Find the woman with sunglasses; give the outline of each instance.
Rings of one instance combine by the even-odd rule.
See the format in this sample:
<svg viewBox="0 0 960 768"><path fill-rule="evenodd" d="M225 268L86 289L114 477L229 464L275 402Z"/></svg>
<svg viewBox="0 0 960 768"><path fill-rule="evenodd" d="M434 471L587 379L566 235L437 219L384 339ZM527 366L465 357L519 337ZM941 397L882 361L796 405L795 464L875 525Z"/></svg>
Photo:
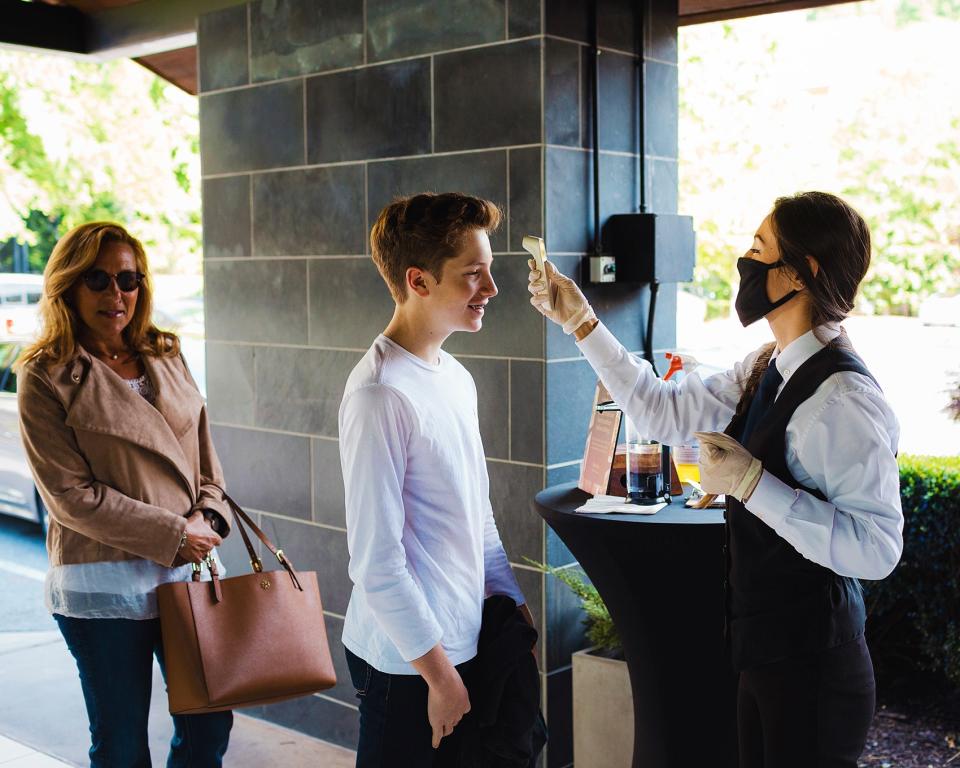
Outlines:
<svg viewBox="0 0 960 768"><path fill-rule="evenodd" d="M77 227L58 240L44 273L44 291L40 306L43 328L37 341L25 348L19 360L18 400L22 436L35 481L50 518L47 541L50 565L45 584L46 601L77 664L90 723L92 766L150 766L147 731L154 655L165 675L156 593L159 584L190 580L193 567L209 556L227 533L231 516L223 497L223 476L210 436L204 402L180 354L178 337L151 324L152 296L146 257L141 243L116 223L88 223ZM220 767L229 740L231 712L173 717L174 732L167 764L170 768Z"/></svg>
<svg viewBox="0 0 960 768"><path fill-rule="evenodd" d="M647 362L633 358L600 322L575 283L546 264L547 275L530 271L531 304L577 339L578 347L639 431L663 443L677 445L699 436L703 490L726 496L728 641L738 677L737 706L740 764L744 768L856 768L874 712L874 673L864 637L865 609L858 578L882 580L894 569L901 555L903 522L896 455L900 427L875 380L857 355L840 323L849 314L871 258L870 233L862 217L841 199L825 193L811 192L778 199L738 264L741 280L735 308L744 327L765 318L775 339L726 372L702 379L694 373L678 384L658 379Z"/></svg>

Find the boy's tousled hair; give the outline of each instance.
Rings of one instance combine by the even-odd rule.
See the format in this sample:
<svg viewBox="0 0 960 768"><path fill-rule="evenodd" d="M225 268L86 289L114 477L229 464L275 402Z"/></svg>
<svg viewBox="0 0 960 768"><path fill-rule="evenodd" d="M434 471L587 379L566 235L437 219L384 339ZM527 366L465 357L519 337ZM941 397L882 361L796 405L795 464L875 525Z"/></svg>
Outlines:
<svg viewBox="0 0 960 768"><path fill-rule="evenodd" d="M370 240L372 257L398 305L406 302L406 271L412 267L428 271L439 283L444 262L456 256L465 235L474 230L480 229L490 234L496 230L501 220L501 212L497 205L487 200L455 192L439 193L423 193L395 199L381 211L371 230Z"/></svg>

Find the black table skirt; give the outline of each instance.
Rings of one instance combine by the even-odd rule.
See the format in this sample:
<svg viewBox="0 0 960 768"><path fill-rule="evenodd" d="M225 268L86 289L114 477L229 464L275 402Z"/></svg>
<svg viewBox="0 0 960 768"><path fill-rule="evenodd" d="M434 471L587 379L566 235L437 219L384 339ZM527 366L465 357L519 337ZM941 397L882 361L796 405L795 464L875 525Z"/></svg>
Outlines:
<svg viewBox="0 0 960 768"><path fill-rule="evenodd" d="M633 768L666 768L732 767L736 766L735 678L729 663L723 635L724 609L723 584L725 565L723 551L724 530L722 510L688 510L678 501L653 515L590 515L573 512L590 497L571 483L544 489L534 499L534 507L572 552L605 601L622 640L633 692L635 733Z"/></svg>

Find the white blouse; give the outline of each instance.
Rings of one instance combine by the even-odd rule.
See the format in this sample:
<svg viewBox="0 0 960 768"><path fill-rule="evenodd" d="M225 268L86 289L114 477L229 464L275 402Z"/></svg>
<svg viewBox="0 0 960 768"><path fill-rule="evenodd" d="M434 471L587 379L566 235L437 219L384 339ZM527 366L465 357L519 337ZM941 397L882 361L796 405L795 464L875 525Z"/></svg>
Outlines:
<svg viewBox="0 0 960 768"><path fill-rule="evenodd" d="M130 560L59 565L49 569L45 581L45 605L51 613L74 618L128 619L139 620L155 619L159 616L156 593L157 586L164 583L190 581L193 567L189 564L171 568L140 557ZM125 380L128 386L153 404L155 400L155 393L148 375L143 375L136 379ZM212 550L220 574L224 575L225 571L217 552ZM211 578L205 568L202 574L203 581Z"/></svg>

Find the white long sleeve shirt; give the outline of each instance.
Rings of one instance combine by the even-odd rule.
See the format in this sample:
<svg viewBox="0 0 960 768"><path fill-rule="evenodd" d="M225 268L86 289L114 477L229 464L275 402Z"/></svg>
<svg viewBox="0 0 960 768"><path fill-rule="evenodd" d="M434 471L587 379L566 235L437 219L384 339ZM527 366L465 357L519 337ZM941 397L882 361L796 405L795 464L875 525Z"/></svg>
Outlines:
<svg viewBox="0 0 960 768"><path fill-rule="evenodd" d="M497 593L506 594L520 604L525 602L502 546L489 500L489 484L478 421L476 387L468 371L450 355L441 351L438 365L430 365L381 334L349 376L339 414L341 464L344 478L350 579L354 582L342 636L345 647L377 669L389 674L417 674L411 663L440 642L453 665L459 664L476 656L484 597Z"/></svg>
<svg viewBox="0 0 960 768"><path fill-rule="evenodd" d="M896 456L900 427L877 385L870 378L854 372L838 372L827 379L793 414L786 429L786 462L791 473L802 486L820 491L828 501L786 484L765 471L745 507L774 530L806 558L844 576L875 580L887 577L901 556L903 521ZM601 323L578 346L622 409L643 435L669 445L680 445L692 440L694 431L722 431L730 421L761 349L753 352L729 371L701 379L695 372L678 383L658 379L647 362L631 356ZM773 355L783 380L778 395L797 369L824 346L812 330ZM816 330L827 341L839 335L839 327L827 325Z"/></svg>

